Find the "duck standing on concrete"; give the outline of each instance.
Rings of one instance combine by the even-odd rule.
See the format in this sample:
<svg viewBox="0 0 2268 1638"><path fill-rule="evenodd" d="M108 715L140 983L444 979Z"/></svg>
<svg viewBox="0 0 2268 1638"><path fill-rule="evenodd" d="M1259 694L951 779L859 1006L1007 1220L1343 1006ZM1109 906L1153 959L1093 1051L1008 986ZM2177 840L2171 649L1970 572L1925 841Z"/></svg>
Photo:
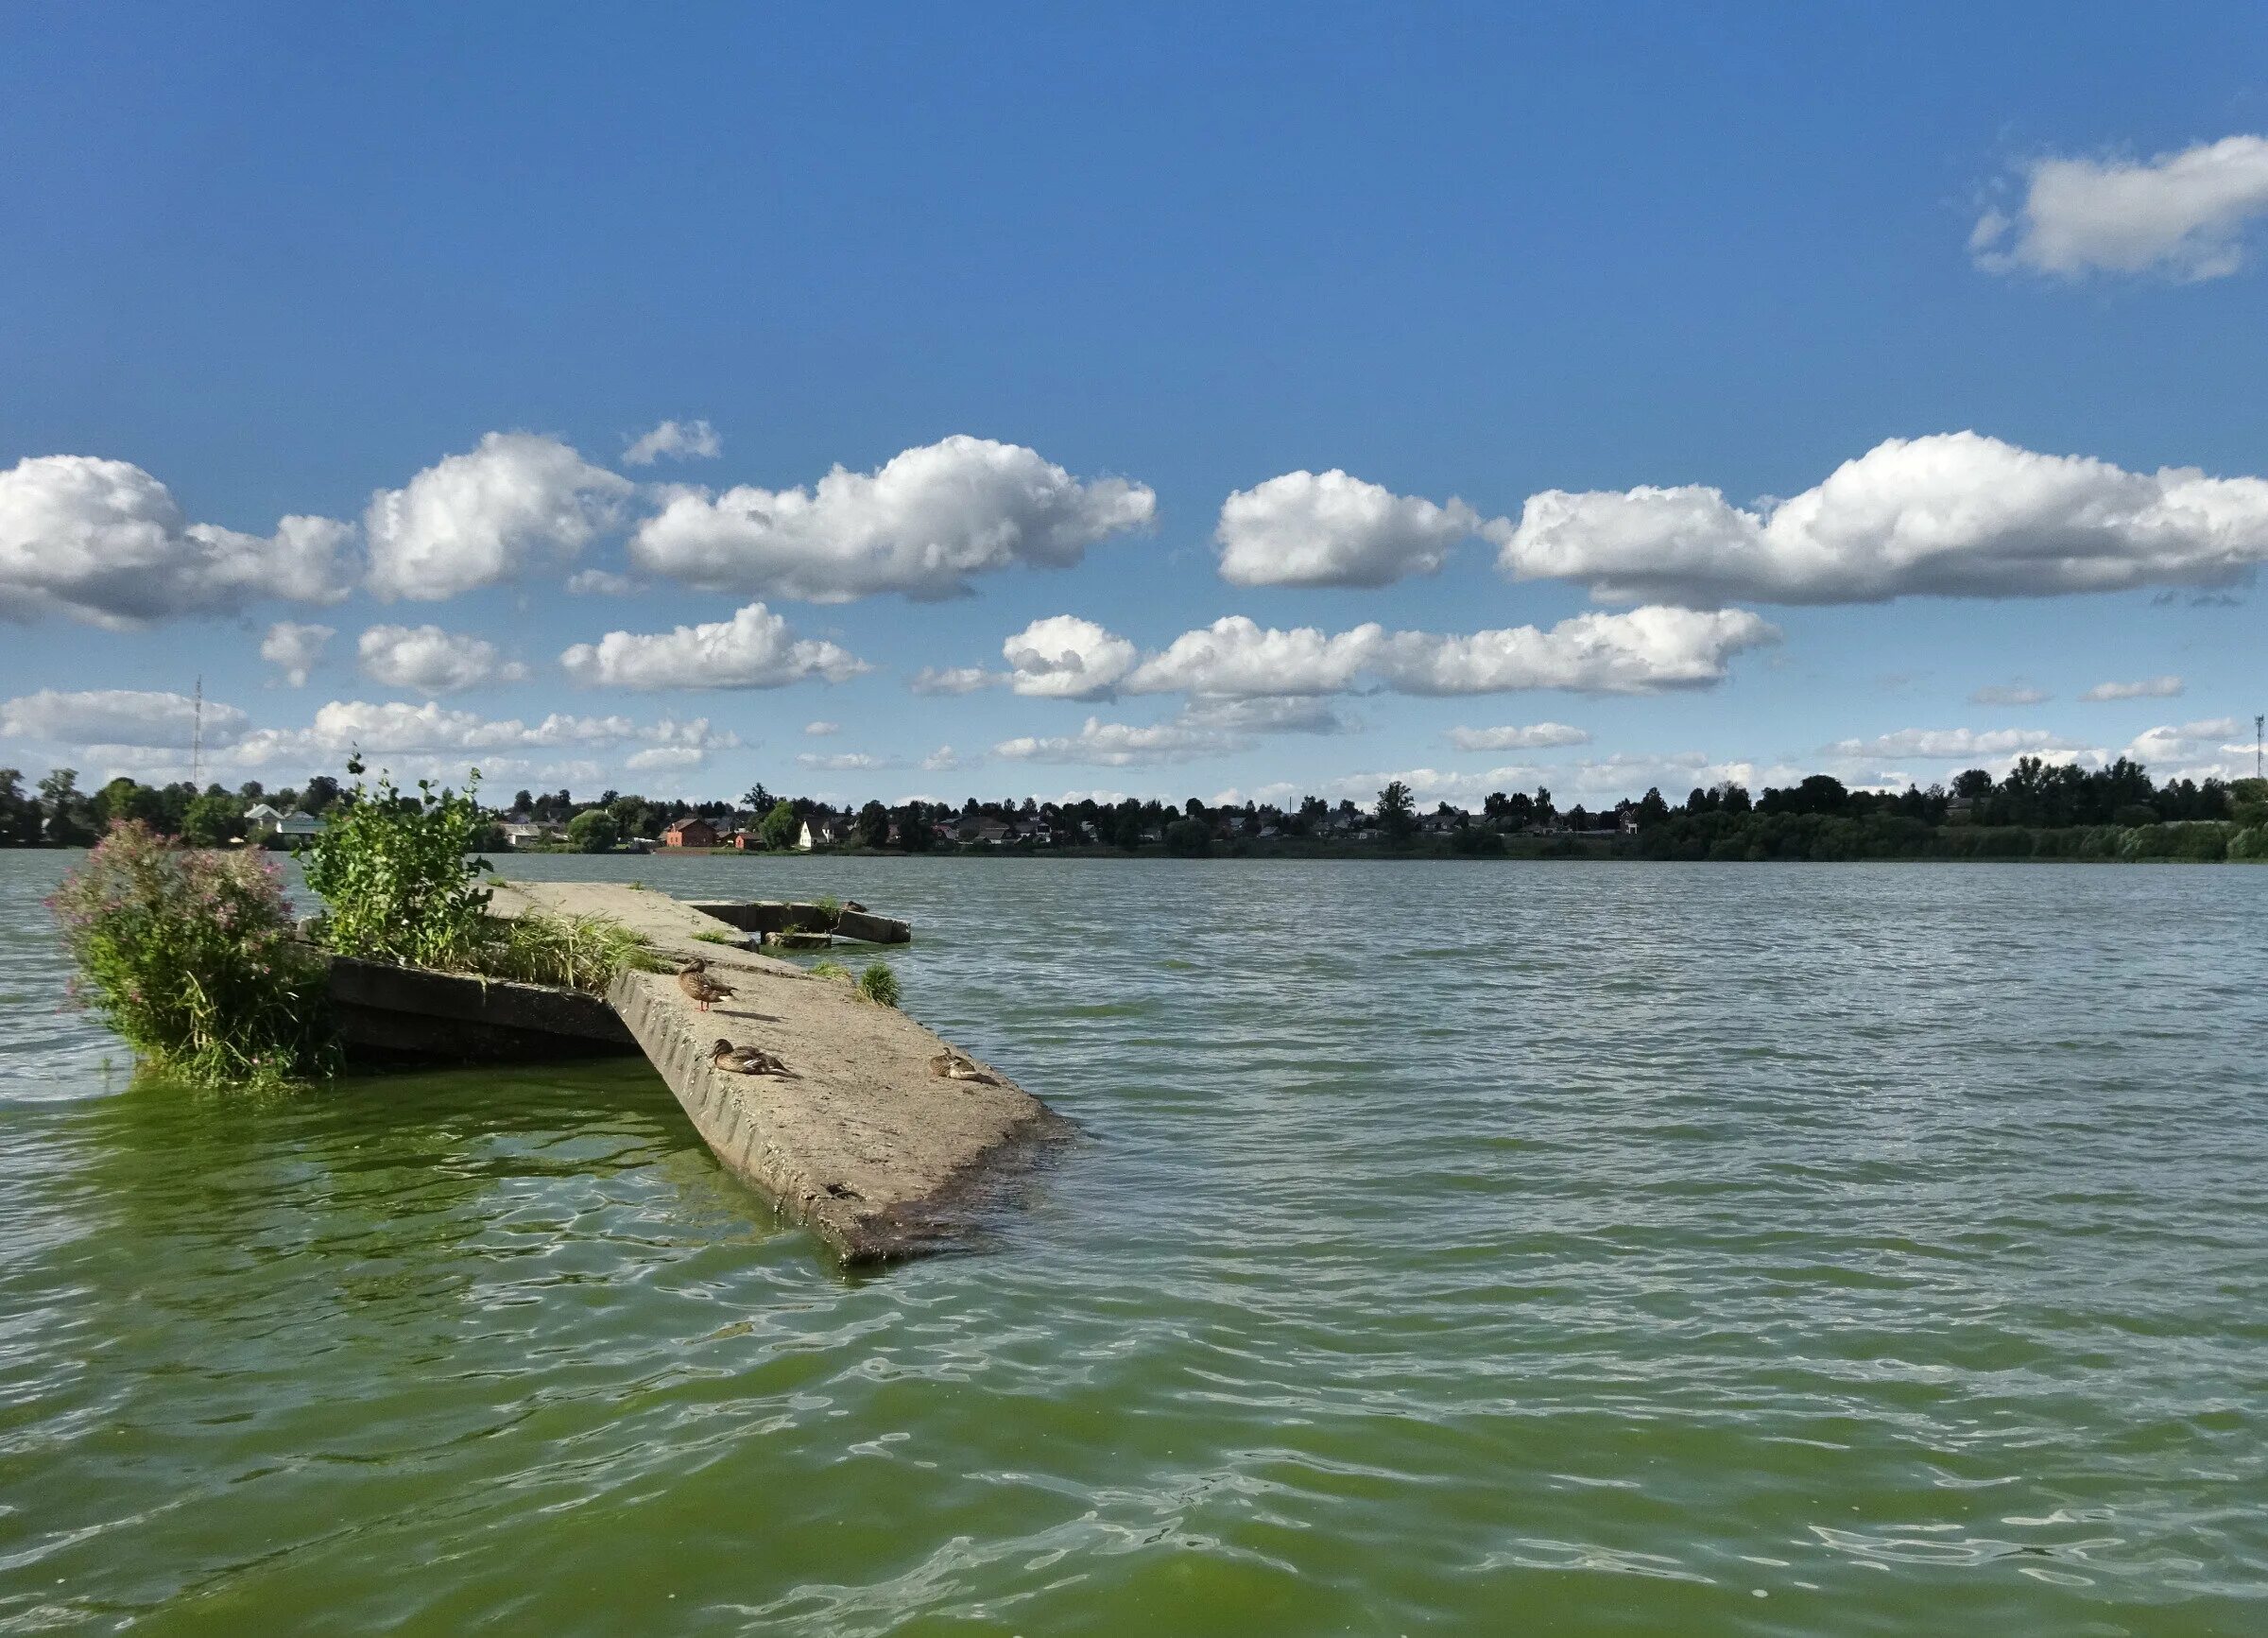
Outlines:
<svg viewBox="0 0 2268 1638"><path fill-rule="evenodd" d="M779 1058L760 1048L751 1046L735 1046L728 1040L721 1038L714 1043L710 1055L713 1066L724 1072L754 1076L766 1075L784 1076L788 1073L784 1064Z"/></svg>
<svg viewBox="0 0 2268 1638"><path fill-rule="evenodd" d="M992 1083L995 1078L967 1055L948 1045L945 1051L930 1058L929 1066L933 1076L955 1079Z"/></svg>
<svg viewBox="0 0 2268 1638"><path fill-rule="evenodd" d="M680 988L696 1005L699 1010L706 1012L714 1001L734 997L735 990L707 975L705 959L693 958L678 974Z"/></svg>

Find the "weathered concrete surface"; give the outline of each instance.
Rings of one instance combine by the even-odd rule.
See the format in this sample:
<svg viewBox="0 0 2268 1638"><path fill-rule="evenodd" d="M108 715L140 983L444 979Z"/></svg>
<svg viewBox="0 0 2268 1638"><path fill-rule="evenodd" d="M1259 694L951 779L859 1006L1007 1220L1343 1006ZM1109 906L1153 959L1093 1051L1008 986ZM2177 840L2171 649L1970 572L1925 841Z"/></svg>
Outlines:
<svg viewBox="0 0 2268 1638"><path fill-rule="evenodd" d="M640 1050L636 1039L607 1001L572 991L438 973L341 957L331 957L329 989L345 1043L353 1057L420 1061L470 1062L524 1061Z"/></svg>
<svg viewBox="0 0 2268 1638"><path fill-rule="evenodd" d="M1070 1125L996 1070L990 1082L940 1078L928 1066L945 1043L901 1011L866 1002L840 980L815 978L791 963L696 937L716 927L703 911L657 892L601 883L499 883L490 906L495 914L605 915L647 936L666 959L703 958L711 974L739 992L705 1013L696 1010L672 974L627 974L617 979L607 999L665 1079L706 1142L733 1172L851 1260L896 1257L956 1244L1037 1147L1069 1134ZM776 1053L791 1078L737 1076L713 1068L707 1051L719 1037Z"/></svg>
<svg viewBox="0 0 2268 1638"><path fill-rule="evenodd" d="M890 944L909 942L913 934L908 922L846 906L832 921L822 907L815 904L771 901L686 900L687 906L740 930L759 934L785 932L833 932L836 936L867 942Z"/></svg>

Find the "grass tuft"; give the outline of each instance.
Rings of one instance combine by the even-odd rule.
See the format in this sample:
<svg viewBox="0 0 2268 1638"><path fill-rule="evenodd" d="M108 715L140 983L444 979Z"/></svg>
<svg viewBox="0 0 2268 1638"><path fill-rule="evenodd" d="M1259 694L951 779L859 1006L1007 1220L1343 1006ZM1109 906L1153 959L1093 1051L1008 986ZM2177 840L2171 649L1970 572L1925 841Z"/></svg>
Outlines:
<svg viewBox="0 0 2268 1638"><path fill-rule="evenodd" d="M577 989L592 993L603 993L617 975L627 971L662 972L669 970L647 938L606 917L530 915L507 919L490 919L473 954L472 970L482 976Z"/></svg>
<svg viewBox="0 0 2268 1638"><path fill-rule="evenodd" d="M867 999L876 1004L896 1009L900 1000L900 986L893 970L885 963L878 959L869 963L859 975L857 982L860 992Z"/></svg>

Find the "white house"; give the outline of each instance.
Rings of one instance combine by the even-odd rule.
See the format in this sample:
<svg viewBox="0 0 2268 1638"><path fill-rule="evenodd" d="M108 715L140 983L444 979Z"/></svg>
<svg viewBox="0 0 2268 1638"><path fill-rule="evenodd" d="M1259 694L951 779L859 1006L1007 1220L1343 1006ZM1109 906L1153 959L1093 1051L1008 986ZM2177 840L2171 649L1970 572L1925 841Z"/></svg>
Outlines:
<svg viewBox="0 0 2268 1638"><path fill-rule="evenodd" d="M810 851L816 848L838 844L845 839L847 828L842 822L830 816L815 813L805 819L798 834L796 845L800 851Z"/></svg>
<svg viewBox="0 0 2268 1638"><path fill-rule="evenodd" d="M256 840L276 833L284 818L278 810L264 802L249 808L245 815L246 834L249 838Z"/></svg>

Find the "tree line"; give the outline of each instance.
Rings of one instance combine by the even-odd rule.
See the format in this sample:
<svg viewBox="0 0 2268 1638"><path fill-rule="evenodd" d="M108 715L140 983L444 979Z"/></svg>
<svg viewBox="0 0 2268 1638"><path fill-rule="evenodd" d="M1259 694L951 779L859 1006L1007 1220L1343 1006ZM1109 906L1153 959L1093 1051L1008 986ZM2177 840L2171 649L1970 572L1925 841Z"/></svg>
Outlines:
<svg viewBox="0 0 2268 1638"><path fill-rule="evenodd" d="M763 847L793 848L808 820L829 820L845 845L919 852L969 833L988 841L1196 853L1283 840L1408 848L1418 836L1458 853L1505 852L1508 839L1564 847L1576 838L1612 838L1612 851L1648 857L1964 856L1973 853L2042 851L2007 840L2009 833L2120 832L2209 822L2246 833L2268 822L2268 787L2258 781L2156 781L2130 758L2093 770L2025 756L1997 781L1986 769L1967 769L1949 783L1897 792L1854 790L1826 773L1753 794L1734 782L1692 790L1675 806L1658 788L1606 808L1559 807L1550 790L1490 793L1474 812L1443 802L1423 813L1406 784L1391 781L1370 805L1307 795L1295 806L1134 799L1051 803L1030 796L841 808L753 785L739 802L690 802L611 790L580 802L568 791L518 790L508 807L483 809L479 846L501 851L507 820L542 825L571 849L599 853L641 839L657 841L671 824L695 817L750 833ZM333 776L316 775L300 787L144 785L125 775L82 792L75 769L56 768L27 790L19 770L0 767L0 845L87 845L122 819L199 846L221 846L246 836L248 811L260 804L318 816L356 798Z"/></svg>

